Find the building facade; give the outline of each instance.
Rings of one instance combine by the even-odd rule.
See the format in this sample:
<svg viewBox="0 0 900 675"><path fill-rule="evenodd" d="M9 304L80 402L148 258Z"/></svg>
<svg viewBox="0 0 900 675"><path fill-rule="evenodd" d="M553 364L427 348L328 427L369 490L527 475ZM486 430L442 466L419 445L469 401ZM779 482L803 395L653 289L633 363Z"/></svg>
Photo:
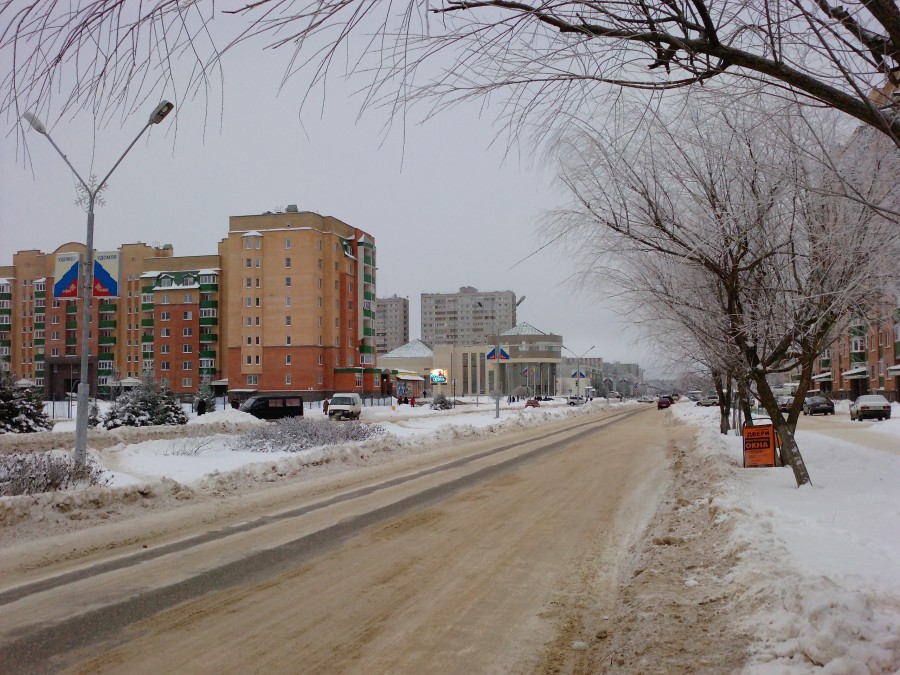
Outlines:
<svg viewBox="0 0 900 675"><path fill-rule="evenodd" d="M498 331L502 333L516 326L516 295L511 291L479 291L473 287L461 287L457 293L422 293L421 298L421 324L422 340L430 344L472 345L487 344L494 340Z"/></svg>
<svg viewBox="0 0 900 675"><path fill-rule="evenodd" d="M876 393L885 395L889 400L900 401L900 296L893 296L882 302L873 316L867 319L857 318L851 321L847 329L820 355L815 367L810 389L814 393L822 393L835 398L853 400L861 394Z"/></svg>
<svg viewBox="0 0 900 675"><path fill-rule="evenodd" d="M409 343L409 298L398 297L395 293L391 298L376 298L376 351L379 355L387 353Z"/></svg>
<svg viewBox="0 0 900 675"><path fill-rule="evenodd" d="M92 395L112 395L123 386L135 385L148 370L177 394L191 395L208 379L220 390L244 395L254 391L311 391L314 398L336 391L376 392L383 386L375 363L375 242L370 235L339 220L289 208L286 212L231 217L228 234L220 243L218 254L174 257L172 245L123 244L118 250L118 295L91 299L89 379ZM82 299L58 299L53 297L55 254L85 254L84 244L65 243L50 254L35 250L15 252L12 265L0 267L0 368L58 398L73 391L80 380Z"/></svg>

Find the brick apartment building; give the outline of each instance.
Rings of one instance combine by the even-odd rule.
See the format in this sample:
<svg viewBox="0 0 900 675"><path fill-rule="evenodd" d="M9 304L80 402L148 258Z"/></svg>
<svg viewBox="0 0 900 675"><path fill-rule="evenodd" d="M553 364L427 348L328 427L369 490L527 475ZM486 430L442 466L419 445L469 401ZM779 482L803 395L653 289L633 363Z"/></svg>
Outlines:
<svg viewBox="0 0 900 675"><path fill-rule="evenodd" d="M231 217L228 236L219 243L219 254L175 257L172 245L125 244L119 247L119 296L91 299L90 359L88 377L93 395L111 395L118 387L134 385L148 369L178 394L192 395L206 378L223 390L245 394L255 390L315 391L320 394L338 390L374 391L382 386L375 364L375 247L373 237L336 219L290 208L286 212ZM56 253L84 254L84 244L69 242L49 253L33 250L15 252L12 266L0 266L0 368L43 389L57 398L73 391L80 380L82 302L79 298L55 299L52 294Z"/></svg>

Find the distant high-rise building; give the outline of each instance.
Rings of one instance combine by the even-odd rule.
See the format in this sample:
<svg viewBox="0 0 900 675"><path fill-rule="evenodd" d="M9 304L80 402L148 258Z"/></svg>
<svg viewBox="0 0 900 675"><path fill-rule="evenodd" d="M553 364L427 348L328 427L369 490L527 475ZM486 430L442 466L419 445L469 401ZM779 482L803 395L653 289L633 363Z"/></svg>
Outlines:
<svg viewBox="0 0 900 675"><path fill-rule="evenodd" d="M376 298L376 350L378 354L384 354L409 343L409 299L394 294L391 298Z"/></svg>
<svg viewBox="0 0 900 675"><path fill-rule="evenodd" d="M458 293L422 293L421 298L421 324L422 340L430 344L479 345L493 342L498 331L502 333L516 326L516 297L513 291L478 291L475 287L461 287Z"/></svg>

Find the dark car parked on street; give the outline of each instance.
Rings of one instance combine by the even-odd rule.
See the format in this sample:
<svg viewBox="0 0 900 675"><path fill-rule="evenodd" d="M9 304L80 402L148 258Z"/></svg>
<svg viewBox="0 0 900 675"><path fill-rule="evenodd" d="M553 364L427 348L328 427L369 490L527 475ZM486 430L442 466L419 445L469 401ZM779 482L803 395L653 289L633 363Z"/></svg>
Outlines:
<svg viewBox="0 0 900 675"><path fill-rule="evenodd" d="M803 409L803 415L810 415L821 414L826 415L830 414L834 416L835 412L834 402L823 396L813 396L805 398Z"/></svg>
<svg viewBox="0 0 900 675"><path fill-rule="evenodd" d="M663 395L658 398L657 403L657 409L665 409L671 406L674 402L671 396Z"/></svg>

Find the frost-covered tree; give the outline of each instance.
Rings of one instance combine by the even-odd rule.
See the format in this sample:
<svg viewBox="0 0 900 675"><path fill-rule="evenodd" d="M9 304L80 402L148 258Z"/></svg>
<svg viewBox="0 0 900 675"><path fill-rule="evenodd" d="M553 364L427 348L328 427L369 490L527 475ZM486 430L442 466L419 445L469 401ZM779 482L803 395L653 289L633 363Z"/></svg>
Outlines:
<svg viewBox="0 0 900 675"><path fill-rule="evenodd" d="M453 408L453 404L444 394L440 393L435 395L429 407L433 410L448 410Z"/></svg>
<svg viewBox="0 0 900 675"><path fill-rule="evenodd" d="M195 398L195 404L198 404L201 399L206 403L205 408L208 413L216 410L216 397L211 384L211 378L206 374L201 380L200 386L197 394Z"/></svg>
<svg viewBox="0 0 900 675"><path fill-rule="evenodd" d="M54 98L64 114L80 106L96 112L109 104L129 108L153 94L174 94L176 102L213 89L225 76L225 55L253 41L285 52L286 78L305 71L311 84L325 84L329 75L359 74L366 90L365 105L383 103L399 111L421 97L440 107L473 98L505 98L504 119L522 128L580 115L595 115L622 87L662 91L720 82L732 91L759 81L785 96L838 110L885 134L900 146L900 101L890 95L900 82L900 8L895 0L868 0L847 5L825 0L690 0L622 0L611 2L476 0L355 0L259 0L235 6L200 0L159 0L150 4L134 0L28 0L0 7L0 111L45 110Z"/></svg>
<svg viewBox="0 0 900 675"><path fill-rule="evenodd" d="M44 410L43 396L38 389L31 387L24 388L15 386L13 379L8 373L2 373L0 377L0 433L30 433L48 430L52 429L52 423Z"/></svg>
<svg viewBox="0 0 900 675"><path fill-rule="evenodd" d="M117 398L103 418L103 425L107 430L123 426L179 425L187 422L188 418L181 404L167 387L161 387L151 373L144 373L141 385Z"/></svg>
<svg viewBox="0 0 900 675"><path fill-rule="evenodd" d="M793 108L774 110L766 98L718 110L685 108L678 117L644 117L627 136L593 128L569 137L563 152L563 181L574 197L570 208L559 211L555 230L578 247L586 273L598 271L603 279L615 278L621 298L646 315L683 327L712 370L748 383L773 420L799 485L809 480L792 432L815 360L850 316L864 316L890 281L900 239L895 182L900 172L897 149L882 136L863 132L841 145L825 142L825 128ZM780 415L768 377L797 369L801 372L799 395L787 421Z"/></svg>

